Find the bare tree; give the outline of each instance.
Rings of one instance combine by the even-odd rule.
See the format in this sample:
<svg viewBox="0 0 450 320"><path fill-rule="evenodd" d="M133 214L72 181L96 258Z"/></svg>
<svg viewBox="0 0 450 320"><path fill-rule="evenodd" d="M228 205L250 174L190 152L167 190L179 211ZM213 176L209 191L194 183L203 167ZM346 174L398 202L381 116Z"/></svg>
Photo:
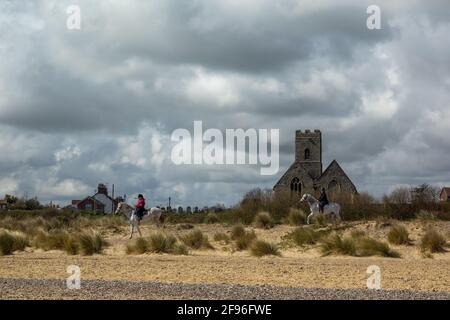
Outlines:
<svg viewBox="0 0 450 320"><path fill-rule="evenodd" d="M391 192L387 199L389 202L397 204L406 204L411 203L412 199L411 189L408 187L398 187Z"/></svg>

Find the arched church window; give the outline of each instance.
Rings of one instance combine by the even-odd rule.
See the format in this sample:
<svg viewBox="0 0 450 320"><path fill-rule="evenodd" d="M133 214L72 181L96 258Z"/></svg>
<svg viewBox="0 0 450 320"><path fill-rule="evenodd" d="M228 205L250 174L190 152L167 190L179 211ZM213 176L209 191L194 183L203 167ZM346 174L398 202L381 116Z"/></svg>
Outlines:
<svg viewBox="0 0 450 320"><path fill-rule="evenodd" d="M309 149L305 149L304 154L304 158L305 160L309 160L310 158L310 151Z"/></svg>
<svg viewBox="0 0 450 320"><path fill-rule="evenodd" d="M296 177L292 179L290 187L292 193L293 192L301 194L301 183L299 179L299 178Z"/></svg>

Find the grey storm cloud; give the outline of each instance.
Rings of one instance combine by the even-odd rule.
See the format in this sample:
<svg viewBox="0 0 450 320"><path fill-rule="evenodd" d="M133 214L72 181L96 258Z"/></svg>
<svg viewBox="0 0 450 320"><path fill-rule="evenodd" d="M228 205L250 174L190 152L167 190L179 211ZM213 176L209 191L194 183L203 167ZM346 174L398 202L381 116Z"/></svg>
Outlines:
<svg viewBox="0 0 450 320"><path fill-rule="evenodd" d="M0 148L5 151L0 156L0 193L36 195L43 200L65 202L91 193L98 182L115 183L117 194L145 193L152 203L163 204L169 196L178 204L199 206L221 202L231 205L237 202L244 192L254 187L271 187L293 160L295 129L321 129L324 136L324 166L336 158L359 188L381 196L398 184L450 183L450 141L450 112L448 108L450 93L450 16L447 1L380 1L382 30L368 30L366 25L368 1L309 1L301 0L259 1L253 0L133 1L12 1L0 1ZM171 145L170 134L176 128L193 129L193 120L202 120L205 128L280 128L280 170L276 176L261 176L256 166L176 166L170 160ZM66 8L72 4L81 6L82 30L68 30Z"/></svg>

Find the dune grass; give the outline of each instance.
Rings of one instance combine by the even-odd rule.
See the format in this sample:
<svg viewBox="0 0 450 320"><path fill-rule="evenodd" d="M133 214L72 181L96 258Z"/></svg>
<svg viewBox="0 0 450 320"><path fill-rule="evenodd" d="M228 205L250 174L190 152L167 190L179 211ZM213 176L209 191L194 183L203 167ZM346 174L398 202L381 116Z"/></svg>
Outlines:
<svg viewBox="0 0 450 320"><path fill-rule="evenodd" d="M256 214L253 222L254 222L255 227L263 229L269 229L273 227L274 225L273 219L269 213L264 211Z"/></svg>
<svg viewBox="0 0 450 320"><path fill-rule="evenodd" d="M237 251L247 250L257 238L256 233L252 230L250 231L246 231L239 237L235 239L235 247Z"/></svg>
<svg viewBox="0 0 450 320"><path fill-rule="evenodd" d="M242 224L238 224L234 226L233 226L231 230L231 239L234 240L235 240L245 235L245 231L246 232L244 227Z"/></svg>
<svg viewBox="0 0 450 320"><path fill-rule="evenodd" d="M214 249L214 248L210 243L208 237L202 233L202 231L198 229L194 229L188 233L183 236L180 237L180 240L187 246L193 249Z"/></svg>
<svg viewBox="0 0 450 320"><path fill-rule="evenodd" d="M279 249L277 245L273 243L260 240L255 240L250 247L250 251L251 255L258 257L260 257L268 255L280 256L281 254Z"/></svg>
<svg viewBox="0 0 450 320"><path fill-rule="evenodd" d="M126 250L126 254L133 254L156 253L164 253L182 255L187 255L189 252L187 246L178 242L175 236L168 234L160 232L153 232L148 238L144 238L140 237L135 240L134 244L127 245Z"/></svg>
<svg viewBox="0 0 450 320"><path fill-rule="evenodd" d="M92 232L84 232L78 235L77 239L81 253L84 255L88 255L99 254L103 252L103 250L108 244L101 236L100 234L94 231L90 231Z"/></svg>
<svg viewBox="0 0 450 320"><path fill-rule="evenodd" d="M342 237L337 234L333 234L321 240L320 249L323 255L332 255L330 254L345 255L356 256L356 249L355 238L351 237Z"/></svg>
<svg viewBox="0 0 450 320"><path fill-rule="evenodd" d="M287 239L291 239L296 245L301 246L316 244L318 241L328 233L328 231L322 230L315 230L311 227L298 227L286 236Z"/></svg>
<svg viewBox="0 0 450 320"><path fill-rule="evenodd" d="M395 258L399 257L399 253L391 249L387 243L375 239L367 236L348 236L344 237L337 234L332 234L320 240L320 250L324 256L333 254L340 255L346 255L359 257L374 256L390 257Z"/></svg>
<svg viewBox="0 0 450 320"><path fill-rule="evenodd" d="M22 234L18 233L6 232L4 231L0 233L0 255L9 255L13 253L15 251L23 251L29 244L29 242L26 236Z"/></svg>
<svg viewBox="0 0 450 320"><path fill-rule="evenodd" d="M294 208L290 208L289 211L289 212L286 218L286 221L289 225L294 226L300 226L306 224L307 215L305 214L303 210Z"/></svg>
<svg viewBox="0 0 450 320"><path fill-rule="evenodd" d="M54 231L50 232L42 230L39 230L34 238L33 243L34 247L42 249L46 251L53 250L65 250L65 242L68 241L69 233L64 230Z"/></svg>
<svg viewBox="0 0 450 320"><path fill-rule="evenodd" d="M177 240L173 235L169 234L165 234L161 232L153 232L149 237L148 251L150 252L159 253L168 253L172 252L177 241Z"/></svg>
<svg viewBox="0 0 450 320"><path fill-rule="evenodd" d="M48 232L40 230L33 239L33 246L47 251L52 250L61 250L70 255L75 255L79 253L86 255L101 254L103 250L108 244L97 231L89 231L78 233L70 233L66 230L62 230L54 232Z"/></svg>
<svg viewBox="0 0 450 320"><path fill-rule="evenodd" d="M406 228L402 225L398 224L394 224L390 229L387 235L387 240L388 238L389 243L397 245L406 245L410 244L409 234Z"/></svg>
<svg viewBox="0 0 450 320"><path fill-rule="evenodd" d="M419 245L420 249L422 253L431 253L444 252L445 250L444 246L446 245L446 241L445 237L433 228L428 228L423 236L421 237Z"/></svg>
<svg viewBox="0 0 450 320"><path fill-rule="evenodd" d="M223 242L227 244L230 242L231 238L226 233L220 232L216 232L213 237L214 241L219 242Z"/></svg>
<svg viewBox="0 0 450 320"><path fill-rule="evenodd" d="M147 252L148 252L149 245L149 241L142 237L138 237L133 244L128 244L126 247L126 254L143 254Z"/></svg>

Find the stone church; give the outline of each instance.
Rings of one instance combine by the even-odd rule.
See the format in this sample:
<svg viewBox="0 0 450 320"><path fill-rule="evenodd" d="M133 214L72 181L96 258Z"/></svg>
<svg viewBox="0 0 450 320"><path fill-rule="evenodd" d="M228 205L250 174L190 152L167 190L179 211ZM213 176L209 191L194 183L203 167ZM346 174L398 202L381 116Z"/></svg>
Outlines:
<svg viewBox="0 0 450 320"><path fill-rule="evenodd" d="M356 187L335 159L333 160L327 168L323 172L322 159L322 135L320 130L306 131L297 130L295 134L295 161L283 175L273 188L274 192L288 192L299 197L305 193L309 193L316 196L320 193L321 188L324 187L331 196L336 193L357 194Z"/></svg>

